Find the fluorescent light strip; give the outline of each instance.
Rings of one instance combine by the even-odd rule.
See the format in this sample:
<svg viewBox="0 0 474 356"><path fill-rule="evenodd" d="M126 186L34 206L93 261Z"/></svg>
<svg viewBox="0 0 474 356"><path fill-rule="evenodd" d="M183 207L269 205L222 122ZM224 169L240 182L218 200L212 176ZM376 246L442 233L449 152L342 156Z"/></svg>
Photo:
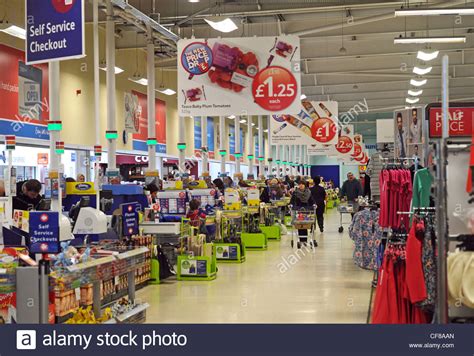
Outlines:
<svg viewBox="0 0 474 356"><path fill-rule="evenodd" d="M455 36L457 37L452 36L454 37L409 37L395 38L394 40L394 44L415 44L436 43L465 43L466 41L466 37L464 36Z"/></svg>
<svg viewBox="0 0 474 356"><path fill-rule="evenodd" d="M239 122L243 124L248 122L244 119L240 120Z"/></svg>
<svg viewBox="0 0 474 356"><path fill-rule="evenodd" d="M410 90L412 89L408 90L408 95L416 97L417 96L421 95L423 92L424 91L420 89L418 90Z"/></svg>
<svg viewBox="0 0 474 356"><path fill-rule="evenodd" d="M214 21L206 19L204 19L212 28L220 32L227 33L231 32L237 29L238 29L238 27L234 22L233 20L229 18L225 18L225 19L218 21Z"/></svg>
<svg viewBox="0 0 474 356"><path fill-rule="evenodd" d="M421 51L421 50L417 52L417 59L427 62L432 60L438 57L439 53L439 51L427 52Z"/></svg>
<svg viewBox="0 0 474 356"><path fill-rule="evenodd" d="M177 93L173 90L169 88L165 88L167 89L159 90L157 88L156 92L157 91L165 95L166 95L170 96L175 94Z"/></svg>
<svg viewBox="0 0 474 356"><path fill-rule="evenodd" d="M413 69L413 73L414 73L421 76L430 73L432 69L432 67L429 67L423 68L415 66Z"/></svg>
<svg viewBox="0 0 474 356"><path fill-rule="evenodd" d="M418 102L419 102L420 99L418 98L406 98L406 102L410 104L414 104Z"/></svg>
<svg viewBox="0 0 474 356"><path fill-rule="evenodd" d="M133 77L129 78L129 80L136 83L141 85L146 86L148 85L148 80L146 78L138 77Z"/></svg>
<svg viewBox="0 0 474 356"><path fill-rule="evenodd" d="M3 32L12 36L25 40L26 38L26 30L22 28L15 25L11 25L3 29L0 29L0 32Z"/></svg>
<svg viewBox="0 0 474 356"><path fill-rule="evenodd" d="M423 79L419 80L415 79L411 79L410 82L411 85L418 87L425 85L427 83L427 79Z"/></svg>
<svg viewBox="0 0 474 356"><path fill-rule="evenodd" d="M231 115L226 118L230 119L234 119L237 117L235 115Z"/></svg>
<svg viewBox="0 0 474 356"><path fill-rule="evenodd" d="M125 71L122 68L115 66L114 69L115 74L119 74ZM102 66L98 68L102 69L100 70L107 71L107 67Z"/></svg>
<svg viewBox="0 0 474 356"><path fill-rule="evenodd" d="M474 15L474 8L436 8L424 9L405 9L395 10L395 17L412 16L427 16L448 15Z"/></svg>
<svg viewBox="0 0 474 356"><path fill-rule="evenodd" d="M300 99L301 100L307 99L307 96L305 94L301 94Z"/></svg>

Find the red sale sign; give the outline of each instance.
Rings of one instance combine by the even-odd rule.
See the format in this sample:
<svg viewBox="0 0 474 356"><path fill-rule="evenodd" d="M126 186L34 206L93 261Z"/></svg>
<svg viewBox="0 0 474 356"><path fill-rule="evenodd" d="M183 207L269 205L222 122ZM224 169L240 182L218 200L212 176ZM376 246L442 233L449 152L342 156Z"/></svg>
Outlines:
<svg viewBox="0 0 474 356"><path fill-rule="evenodd" d="M338 152L345 154L350 152L351 151L353 147L353 143L351 138L348 136L340 136L337 145L336 143L336 148Z"/></svg>
<svg viewBox="0 0 474 356"><path fill-rule="evenodd" d="M454 106L449 108L449 137L471 137L472 135L474 115L474 104L471 106ZM435 138L442 136L443 119L442 118L442 111L441 107L429 107L427 108L429 121L429 133L430 137Z"/></svg>

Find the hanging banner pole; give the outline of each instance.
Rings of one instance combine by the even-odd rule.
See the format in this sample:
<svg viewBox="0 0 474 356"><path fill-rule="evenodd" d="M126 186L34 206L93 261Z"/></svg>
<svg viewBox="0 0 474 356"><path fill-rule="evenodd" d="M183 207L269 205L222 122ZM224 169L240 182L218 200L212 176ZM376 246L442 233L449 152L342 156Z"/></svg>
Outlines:
<svg viewBox="0 0 474 356"><path fill-rule="evenodd" d="M226 164L225 166L226 161L226 157L227 151L225 147L225 131L226 133L225 124L225 117L220 115L219 120L220 137L219 148L219 154L221 158L221 170L220 175L225 177L226 173Z"/></svg>
<svg viewBox="0 0 474 356"><path fill-rule="evenodd" d="M247 119L247 123L248 145L247 154L249 170L248 176L249 180L254 178L254 150L255 152L254 145L253 129L252 122L252 116L248 114Z"/></svg>
<svg viewBox="0 0 474 356"><path fill-rule="evenodd" d="M234 155L236 164L236 168L235 172L234 177L238 178L242 176L241 171L241 164L240 166L241 160L242 152L240 152L241 143L240 140L240 116L235 116L234 123L235 145Z"/></svg>
<svg viewBox="0 0 474 356"><path fill-rule="evenodd" d="M208 161L209 153L208 143L207 128L207 117L205 116L201 116L201 140L202 148L201 146L202 164L202 171L201 175L204 177L208 177L209 175Z"/></svg>

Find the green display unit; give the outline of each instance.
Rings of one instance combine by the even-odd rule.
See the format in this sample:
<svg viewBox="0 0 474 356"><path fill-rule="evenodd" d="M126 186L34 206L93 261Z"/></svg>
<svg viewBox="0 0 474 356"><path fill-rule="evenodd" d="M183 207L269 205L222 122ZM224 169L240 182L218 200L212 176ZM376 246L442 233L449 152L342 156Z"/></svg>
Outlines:
<svg viewBox="0 0 474 356"><path fill-rule="evenodd" d="M154 257L151 261L151 268L149 284L155 285L161 283L160 278L160 266L158 260L155 258Z"/></svg>
<svg viewBox="0 0 474 356"><path fill-rule="evenodd" d="M290 228L292 227L291 218L291 216L285 216L284 218L284 222L285 226L289 227Z"/></svg>
<svg viewBox="0 0 474 356"><path fill-rule="evenodd" d="M334 200L328 200L326 205L326 209L330 209L334 208L335 202Z"/></svg>
<svg viewBox="0 0 474 356"><path fill-rule="evenodd" d="M247 250L266 250L268 246L267 242L268 242L266 235L263 233L244 233L244 231L241 235L241 239Z"/></svg>
<svg viewBox="0 0 474 356"><path fill-rule="evenodd" d="M260 229L266 236L268 240L281 240L281 230L280 226L275 224L275 225L270 226L260 225Z"/></svg>
<svg viewBox="0 0 474 356"><path fill-rule="evenodd" d="M226 243L222 242L222 243L218 242L218 243L214 242L214 255L216 256L216 260L220 263L243 263L246 259L246 249L244 244L241 245L237 243Z"/></svg>
<svg viewBox="0 0 474 356"><path fill-rule="evenodd" d="M207 281L216 279L217 275L217 264L215 255L213 253L213 257L205 256L199 256L179 255L177 259L177 280L184 281Z"/></svg>

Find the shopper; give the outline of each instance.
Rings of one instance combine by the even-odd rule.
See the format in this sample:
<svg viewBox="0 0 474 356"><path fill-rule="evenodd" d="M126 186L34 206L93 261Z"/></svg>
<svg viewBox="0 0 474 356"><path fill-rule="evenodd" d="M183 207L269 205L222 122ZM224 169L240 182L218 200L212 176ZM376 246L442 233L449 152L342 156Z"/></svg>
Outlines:
<svg viewBox="0 0 474 356"><path fill-rule="evenodd" d="M225 186L224 187L224 183L221 178L217 178L213 180L213 183L215 187L219 192L222 196L224 194Z"/></svg>
<svg viewBox="0 0 474 356"><path fill-rule="evenodd" d="M150 193L150 200L151 204L155 204L157 201L157 194L159 190L157 185L155 183L151 183L146 186L146 191L147 189Z"/></svg>
<svg viewBox="0 0 474 356"><path fill-rule="evenodd" d="M363 191L362 192L362 187L359 181L355 177L351 171L347 175L347 180L343 183L340 194L341 198L345 198L349 203L352 203L353 207L353 211L351 214L352 218L357 211L358 207L357 201L358 197L362 195Z"/></svg>
<svg viewBox="0 0 474 356"><path fill-rule="evenodd" d="M292 195L290 203L293 207L294 210L306 209L307 210L312 209L313 205L313 201L311 196L311 192L308 187L306 182L302 181L295 189ZM307 238L308 234L308 229L298 229L298 234L303 241L305 240L302 236Z"/></svg>
<svg viewBox="0 0 474 356"><path fill-rule="evenodd" d="M190 225L194 227L200 227L201 225L201 219L205 219L206 218L206 214L204 212L200 207L201 207L201 203L200 201L196 199L192 199L189 203L189 210L186 216L190 221Z"/></svg>
<svg viewBox="0 0 474 356"><path fill-rule="evenodd" d="M313 177L314 185L311 189L311 194L313 202L317 205L316 211L317 221L320 232L324 232L324 217L326 198L326 190L318 183L322 180L319 176Z"/></svg>
<svg viewBox="0 0 474 356"><path fill-rule="evenodd" d="M43 198L40 194L42 187L41 183L35 179L31 179L29 180L17 183L17 196L13 198L13 210L30 210L35 209Z"/></svg>
<svg viewBox="0 0 474 356"><path fill-rule="evenodd" d="M84 182L86 181L85 176L84 174L78 174L77 177L77 182Z"/></svg>

